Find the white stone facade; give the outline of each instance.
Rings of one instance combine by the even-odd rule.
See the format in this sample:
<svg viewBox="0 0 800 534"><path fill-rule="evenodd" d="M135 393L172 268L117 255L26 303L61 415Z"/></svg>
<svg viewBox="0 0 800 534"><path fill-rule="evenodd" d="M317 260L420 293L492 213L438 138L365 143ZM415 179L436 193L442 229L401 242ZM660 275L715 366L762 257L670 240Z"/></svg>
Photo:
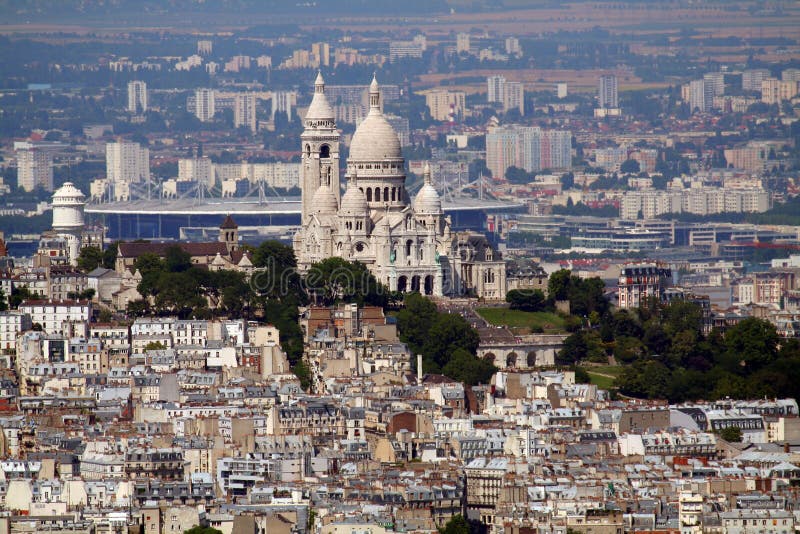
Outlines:
<svg viewBox="0 0 800 534"><path fill-rule="evenodd" d="M370 111L353 136L347 167L347 188L340 200L339 163L339 134L336 128L333 110L326 98L321 74L315 84L315 94L305 119L300 176L302 192L302 226L293 239L299 268L305 271L314 263L333 257L364 263L378 280L393 291L413 291L436 296L481 292L484 297L501 299L505 297L505 265L495 255L484 239L452 232L449 219L444 214L439 196L431 182L429 168L425 172L425 183L412 204L405 189L404 161L398 136L381 112L379 87L374 79L369 89Z"/></svg>

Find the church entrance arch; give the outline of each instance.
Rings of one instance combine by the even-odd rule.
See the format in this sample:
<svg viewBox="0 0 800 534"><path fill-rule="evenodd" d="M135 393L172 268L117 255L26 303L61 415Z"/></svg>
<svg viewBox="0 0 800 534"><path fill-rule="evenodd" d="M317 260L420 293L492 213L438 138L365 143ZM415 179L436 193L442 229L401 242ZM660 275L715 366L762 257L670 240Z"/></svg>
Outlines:
<svg viewBox="0 0 800 534"><path fill-rule="evenodd" d="M433 293L433 283L434 283L432 275L428 275L425 277L424 288L424 294L427 295L432 295Z"/></svg>
<svg viewBox="0 0 800 534"><path fill-rule="evenodd" d="M398 279L397 291L403 293L407 291L408 287L408 280L406 276L400 276Z"/></svg>
<svg viewBox="0 0 800 534"><path fill-rule="evenodd" d="M411 284L411 291L414 292L419 292L420 290L420 276L416 275L412 277Z"/></svg>
<svg viewBox="0 0 800 534"><path fill-rule="evenodd" d="M512 352L507 356L506 361L506 367L509 368L516 368L517 364L517 360L518 358L516 352Z"/></svg>
<svg viewBox="0 0 800 534"><path fill-rule="evenodd" d="M535 351L532 351L527 353L527 365L530 369L536 366L536 358L537 356Z"/></svg>

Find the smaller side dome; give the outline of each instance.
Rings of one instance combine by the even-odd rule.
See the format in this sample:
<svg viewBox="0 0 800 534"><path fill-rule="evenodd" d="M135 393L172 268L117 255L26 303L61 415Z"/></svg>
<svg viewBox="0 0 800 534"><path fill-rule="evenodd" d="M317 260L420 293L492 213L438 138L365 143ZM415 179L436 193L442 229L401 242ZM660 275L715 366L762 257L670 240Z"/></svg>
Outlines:
<svg viewBox="0 0 800 534"><path fill-rule="evenodd" d="M340 210L340 214L353 215L366 215L369 209L365 194L356 185L355 180L351 180L349 183L345 193L342 198Z"/></svg>
<svg viewBox="0 0 800 534"><path fill-rule="evenodd" d="M332 190L327 185L322 185L317 190L312 198L311 205L313 213L324 214L334 214L337 212L338 208L337 200Z"/></svg>
<svg viewBox="0 0 800 534"><path fill-rule="evenodd" d="M431 174L429 165L426 163L423 173L424 180L424 184L414 199L414 211L418 214L435 214L437 215L442 213L442 206L440 197L438 193L431 183Z"/></svg>

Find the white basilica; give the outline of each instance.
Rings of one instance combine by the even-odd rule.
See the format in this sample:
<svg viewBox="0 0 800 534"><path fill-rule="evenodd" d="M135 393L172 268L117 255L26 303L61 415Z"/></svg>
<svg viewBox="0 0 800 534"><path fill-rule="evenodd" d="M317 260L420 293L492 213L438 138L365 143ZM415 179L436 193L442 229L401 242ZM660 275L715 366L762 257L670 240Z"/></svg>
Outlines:
<svg viewBox="0 0 800 534"><path fill-rule="evenodd" d="M353 135L346 167L346 185L344 194L340 193L339 162L339 134L335 124L334 113L326 98L324 81L320 73L316 78L314 95L305 117L302 144L301 186L302 192L302 224L294 238L294 248L300 270L307 270L312 264L333 256L364 263L378 280L394 291L408 292L413 291L436 296L470 294L488 299L504 299L506 291L505 264L481 234L451 231L449 218L444 215L439 195L431 183L430 170L426 167L423 185L411 204L405 186L404 160L398 136L382 114L378 83L374 78L369 89L370 110Z"/></svg>

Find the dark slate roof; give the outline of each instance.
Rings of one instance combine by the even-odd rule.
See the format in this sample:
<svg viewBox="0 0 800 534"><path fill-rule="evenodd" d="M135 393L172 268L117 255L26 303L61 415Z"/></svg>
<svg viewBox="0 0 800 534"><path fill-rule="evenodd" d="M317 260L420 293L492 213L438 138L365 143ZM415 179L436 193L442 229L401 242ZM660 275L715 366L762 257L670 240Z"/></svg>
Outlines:
<svg viewBox="0 0 800 534"><path fill-rule="evenodd" d="M152 243L130 242L124 242L119 244L118 249L119 256L126 258L136 258L143 254L151 253L160 256L164 256L170 247L177 245L185 252L192 256L214 256L218 253L223 256L228 256L228 252L226 244L222 242L180 243Z"/></svg>

